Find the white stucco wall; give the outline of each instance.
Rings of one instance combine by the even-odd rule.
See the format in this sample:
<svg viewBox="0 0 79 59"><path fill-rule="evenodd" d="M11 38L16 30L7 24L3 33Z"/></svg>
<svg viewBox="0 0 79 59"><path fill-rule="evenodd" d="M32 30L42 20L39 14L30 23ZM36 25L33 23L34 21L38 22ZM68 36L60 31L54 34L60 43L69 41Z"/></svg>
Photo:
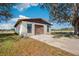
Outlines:
<svg viewBox="0 0 79 59"><path fill-rule="evenodd" d="M24 26L22 22L16 26L15 31L15 32L21 36L27 34L27 28L26 30L27 26L26 24L25 26ZM26 26L26 29L25 27Z"/></svg>
<svg viewBox="0 0 79 59"><path fill-rule="evenodd" d="M21 27L19 23L18 26L15 27L15 31L18 35L20 32L20 27Z"/></svg>
<svg viewBox="0 0 79 59"><path fill-rule="evenodd" d="M34 31L33 30L34 30L34 26L33 23L29 22L24 22L23 20L22 24L24 24L22 27L24 27L22 31L22 32L26 32L26 34L27 36L34 35ZM27 33L27 25L27 24L32 24L32 29L32 33ZM25 25L26 25L25 27L24 25Z"/></svg>
<svg viewBox="0 0 79 59"><path fill-rule="evenodd" d="M47 25L44 25L44 34L47 34Z"/></svg>
<svg viewBox="0 0 79 59"><path fill-rule="evenodd" d="M27 28L26 30L27 26L28 25L24 25L22 22L20 28L20 33L18 34L25 36L27 35Z"/></svg>
<svg viewBox="0 0 79 59"><path fill-rule="evenodd" d="M50 34L51 32L51 27L49 27L49 33L47 30L47 25L44 25L44 33L46 34Z"/></svg>
<svg viewBox="0 0 79 59"><path fill-rule="evenodd" d="M46 34L51 33L49 32L51 31L47 32L47 25L45 24L36 23L32 22L26 22L22 21L21 24L18 25L20 26L19 33L17 34L25 36L28 35L26 36L35 35L35 24L39 25L43 25L44 27L44 34ZM27 24L32 24L32 33L27 33ZM17 29L16 31L18 31ZM17 27L18 27L18 26L17 25Z"/></svg>

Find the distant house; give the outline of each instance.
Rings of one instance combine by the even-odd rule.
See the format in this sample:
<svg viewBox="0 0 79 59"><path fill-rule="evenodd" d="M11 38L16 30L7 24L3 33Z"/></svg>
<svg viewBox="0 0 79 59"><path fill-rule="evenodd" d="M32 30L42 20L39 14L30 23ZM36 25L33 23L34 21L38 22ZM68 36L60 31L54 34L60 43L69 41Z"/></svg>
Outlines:
<svg viewBox="0 0 79 59"><path fill-rule="evenodd" d="M15 27L15 32L22 36L27 36L25 35L29 36L32 35L45 34L50 34L50 26L51 24L47 21L43 19L39 18L35 18L33 19L20 19L16 22Z"/></svg>

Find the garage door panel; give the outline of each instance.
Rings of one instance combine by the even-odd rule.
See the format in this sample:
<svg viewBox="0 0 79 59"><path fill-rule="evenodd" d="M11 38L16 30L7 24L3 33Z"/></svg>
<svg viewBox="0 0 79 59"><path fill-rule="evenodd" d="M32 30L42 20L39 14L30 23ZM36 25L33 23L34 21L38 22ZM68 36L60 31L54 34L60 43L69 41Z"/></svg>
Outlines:
<svg viewBox="0 0 79 59"><path fill-rule="evenodd" d="M42 25L35 25L35 34L44 34L44 26Z"/></svg>

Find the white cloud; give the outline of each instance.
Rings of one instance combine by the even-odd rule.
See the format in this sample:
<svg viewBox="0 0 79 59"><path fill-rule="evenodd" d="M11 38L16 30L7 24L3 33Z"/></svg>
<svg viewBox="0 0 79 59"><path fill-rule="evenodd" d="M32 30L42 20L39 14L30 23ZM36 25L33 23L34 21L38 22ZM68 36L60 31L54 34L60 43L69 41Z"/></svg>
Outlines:
<svg viewBox="0 0 79 59"><path fill-rule="evenodd" d="M19 15L19 17L15 18L13 18L6 23L10 23L15 25L16 22L20 19L27 19L31 18L23 15Z"/></svg>
<svg viewBox="0 0 79 59"><path fill-rule="evenodd" d="M39 5L36 3L30 3L30 5L35 6Z"/></svg>
<svg viewBox="0 0 79 59"><path fill-rule="evenodd" d="M18 21L18 19L27 19L31 18L23 15L18 15L20 16L16 18L12 18L12 19L8 21L8 23L13 22L13 23Z"/></svg>
<svg viewBox="0 0 79 59"><path fill-rule="evenodd" d="M16 6L12 6L15 8L19 10L19 11L23 11L23 10L28 8L32 6L37 6L39 4L35 3L23 3Z"/></svg>
<svg viewBox="0 0 79 59"><path fill-rule="evenodd" d="M30 18L22 15L19 15L20 20L21 18L24 19L28 19Z"/></svg>
<svg viewBox="0 0 79 59"><path fill-rule="evenodd" d="M6 29L7 30L15 28L14 27L14 25L9 23L10 24L0 24L0 29Z"/></svg>
<svg viewBox="0 0 79 59"><path fill-rule="evenodd" d="M0 29L7 29L5 30L13 29L16 22L20 19L27 19L31 17L27 17L23 15L19 15L19 17L17 18L13 18L6 23L0 24Z"/></svg>

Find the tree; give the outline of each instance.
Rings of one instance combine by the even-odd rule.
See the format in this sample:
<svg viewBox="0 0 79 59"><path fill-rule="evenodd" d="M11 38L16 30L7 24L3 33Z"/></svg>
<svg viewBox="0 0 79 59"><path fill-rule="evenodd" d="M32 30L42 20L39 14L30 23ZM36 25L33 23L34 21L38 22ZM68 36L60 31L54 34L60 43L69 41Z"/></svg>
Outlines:
<svg viewBox="0 0 79 59"><path fill-rule="evenodd" d="M79 34L79 23L77 22L79 19L79 4L73 3L52 3L48 4L50 3L47 3L43 4L38 4L42 7L40 8L45 8L49 11L50 17L51 20L54 21L61 22L59 23L65 22L69 22L71 25L72 23L72 25L74 28L74 32L75 34ZM76 22L76 20L77 20L77 21Z"/></svg>
<svg viewBox="0 0 79 59"><path fill-rule="evenodd" d="M17 5L14 3L0 3L0 23L2 21L6 21L10 19L12 17L11 10L12 6Z"/></svg>

